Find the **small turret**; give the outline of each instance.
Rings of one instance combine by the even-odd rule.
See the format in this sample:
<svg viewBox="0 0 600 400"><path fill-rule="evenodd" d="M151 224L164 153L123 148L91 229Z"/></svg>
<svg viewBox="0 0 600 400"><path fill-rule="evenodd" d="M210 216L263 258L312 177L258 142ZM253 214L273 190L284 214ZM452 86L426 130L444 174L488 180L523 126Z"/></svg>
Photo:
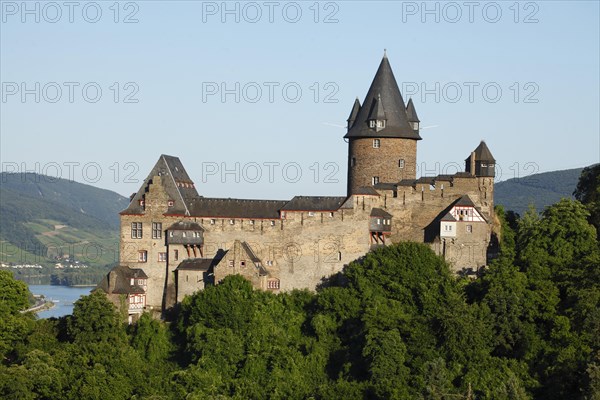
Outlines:
<svg viewBox="0 0 600 400"><path fill-rule="evenodd" d="M415 130L418 134L419 130L419 125L420 121L416 112L416 110L412 100L412 98L410 98L407 104L406 111L408 120L414 131Z"/></svg>
<svg viewBox="0 0 600 400"><path fill-rule="evenodd" d="M479 177L495 177L495 160L485 142L481 141L479 145L465 161L466 167L466 172Z"/></svg>
<svg viewBox="0 0 600 400"><path fill-rule="evenodd" d="M352 110L348 119L347 120L348 126L347 124L347 129L350 130L354 124L354 123L361 108L360 102L358 98L358 96L355 100Z"/></svg>
<svg viewBox="0 0 600 400"><path fill-rule="evenodd" d="M381 95L379 94L377 99L374 100L369 117L368 115L369 128L374 129L378 132L380 130L385 128L385 124L387 119L385 113L381 99Z"/></svg>

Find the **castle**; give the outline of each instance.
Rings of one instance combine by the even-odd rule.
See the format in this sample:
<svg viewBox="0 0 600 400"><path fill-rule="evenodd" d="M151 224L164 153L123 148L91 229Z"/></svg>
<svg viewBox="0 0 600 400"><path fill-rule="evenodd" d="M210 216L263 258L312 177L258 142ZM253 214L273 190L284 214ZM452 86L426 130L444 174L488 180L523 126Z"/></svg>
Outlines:
<svg viewBox="0 0 600 400"><path fill-rule="evenodd" d="M347 194L339 197L297 196L288 201L207 198L200 195L180 160L173 156L162 155L126 209L120 213L120 264L109 272L99 286L115 304L126 307L131 319L145 310L164 311L207 285L217 284L226 276L239 273L250 280L255 288L277 292L299 288L314 289L324 278L342 270L344 265L359 258L375 247L402 241L424 242L450 262L455 272L473 272L486 265L492 234L495 160L484 142L468 155L464 173L416 178L417 142L421 139L419 121L412 99L405 104L392 71L388 58L384 55L363 103L356 99L347 122L348 162Z"/></svg>

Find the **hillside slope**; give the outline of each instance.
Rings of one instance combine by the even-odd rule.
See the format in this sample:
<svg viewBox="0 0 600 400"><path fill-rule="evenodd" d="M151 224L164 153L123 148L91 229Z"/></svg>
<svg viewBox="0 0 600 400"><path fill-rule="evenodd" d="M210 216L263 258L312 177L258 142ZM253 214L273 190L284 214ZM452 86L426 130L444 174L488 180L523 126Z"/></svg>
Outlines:
<svg viewBox="0 0 600 400"><path fill-rule="evenodd" d="M33 174L10 174L2 173L0 177L0 261L5 265L41 265L42 268L21 268L15 269L18 278L33 283L44 283L61 281L63 275L89 275L93 272L96 276L108 264L118 261L118 231L119 221L118 212L127 207L128 199L116 193L80 183ZM58 262L75 266L70 270L55 270L54 264ZM67 281L81 283L81 278ZM87 269L83 271L83 264Z"/></svg>
<svg viewBox="0 0 600 400"><path fill-rule="evenodd" d="M542 211L548 206L557 202L562 198L573 198L572 194L575 189L580 175L583 168L548 172L537 174L522 178L516 178L497 183L495 186L495 204L504 206L505 210L512 210L522 215L526 212L530 204L533 204L538 212Z"/></svg>

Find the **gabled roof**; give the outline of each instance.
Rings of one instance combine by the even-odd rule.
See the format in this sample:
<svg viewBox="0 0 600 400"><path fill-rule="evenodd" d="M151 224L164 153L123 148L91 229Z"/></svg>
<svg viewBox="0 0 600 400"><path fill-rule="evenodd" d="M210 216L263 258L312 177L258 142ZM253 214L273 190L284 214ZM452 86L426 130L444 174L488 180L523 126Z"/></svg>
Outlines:
<svg viewBox="0 0 600 400"><path fill-rule="evenodd" d="M447 212L441 219L441 221L447 221L456 222L456 220L452 214L450 213L452 212Z"/></svg>
<svg viewBox="0 0 600 400"><path fill-rule="evenodd" d="M408 121L411 122L420 122L420 121L416 112L416 111L412 98L410 98L407 105L406 109Z"/></svg>
<svg viewBox="0 0 600 400"><path fill-rule="evenodd" d="M279 211L288 201L268 200L233 199L211 198L199 197L189 203L190 212L191 216L202 217L228 218L265 219L280 219Z"/></svg>
<svg viewBox="0 0 600 400"><path fill-rule="evenodd" d="M456 206L462 206L475 207L475 205L474 203L468 195L464 195L453 205Z"/></svg>
<svg viewBox="0 0 600 400"><path fill-rule="evenodd" d="M474 150L476 161L481 161L486 162L495 163L495 160L488 147L485 142L485 141L482 140L477 148ZM470 156L465 160L470 163L471 156Z"/></svg>
<svg viewBox="0 0 600 400"><path fill-rule="evenodd" d="M360 109L355 121L344 137L349 138L372 137L405 138L417 140L421 139L418 133L412 129L407 118L406 107L390 65L388 58L385 54L382 60ZM375 102L376 102L381 95L380 105L385 112L386 123L384 128L377 131L369 127L368 121Z"/></svg>
<svg viewBox="0 0 600 400"><path fill-rule="evenodd" d="M361 107L359 100L357 96L354 103L350 114L348 119L347 120L349 129L353 124L356 119Z"/></svg>
<svg viewBox="0 0 600 400"><path fill-rule="evenodd" d="M174 206L169 208L168 213L170 214L189 215L189 210L187 205L191 200L199 197L192 181L188 175L179 158L162 154L138 191L132 199L129 205L121 214L144 214L144 207L140 205L140 200L144 200L145 193L149 191L149 187L153 182L154 176L160 176L160 182L165 191L174 202Z"/></svg>
<svg viewBox="0 0 600 400"><path fill-rule="evenodd" d="M145 292L143 288L137 284L137 279L148 279L148 277L142 269L136 268L130 268L127 266L119 265L115 267L103 278L98 287L108 294L144 294ZM109 279L114 279L114 288L111 293L109 289ZM134 279L134 284L131 286L131 279Z"/></svg>
<svg viewBox="0 0 600 400"><path fill-rule="evenodd" d="M284 205L280 210L285 211L335 211L339 209L345 201L347 197L330 197L308 196L296 196Z"/></svg>
<svg viewBox="0 0 600 400"><path fill-rule="evenodd" d="M204 228L199 224L195 222L191 221L178 221L166 229L169 231L179 230L190 231L204 231Z"/></svg>
<svg viewBox="0 0 600 400"><path fill-rule="evenodd" d="M392 215L380 208L374 208L371 210L370 217L385 218L392 218Z"/></svg>

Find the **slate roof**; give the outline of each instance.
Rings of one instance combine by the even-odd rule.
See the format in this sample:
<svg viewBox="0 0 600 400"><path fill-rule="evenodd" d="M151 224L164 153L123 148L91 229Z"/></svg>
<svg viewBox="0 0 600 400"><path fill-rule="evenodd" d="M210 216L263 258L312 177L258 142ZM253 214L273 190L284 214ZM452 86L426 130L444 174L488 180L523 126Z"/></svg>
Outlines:
<svg viewBox="0 0 600 400"><path fill-rule="evenodd" d="M392 218L392 215L380 208L374 208L371 210L370 217L387 218Z"/></svg>
<svg viewBox="0 0 600 400"><path fill-rule="evenodd" d="M441 221L447 221L456 222L456 220L450 212L447 212L441 219Z"/></svg>
<svg viewBox="0 0 600 400"><path fill-rule="evenodd" d="M192 258L190 259L185 259L177 266L176 270L204 271L208 271L213 264L216 264L215 258L207 259L209 258Z"/></svg>
<svg viewBox="0 0 600 400"><path fill-rule="evenodd" d="M359 99L358 100L358 96L355 100L354 104L348 119L347 120L349 129L353 125L359 112L361 107Z"/></svg>
<svg viewBox="0 0 600 400"><path fill-rule="evenodd" d="M375 189L373 186L362 186L358 188L356 192L352 193L355 195L370 195L379 196L379 194Z"/></svg>
<svg viewBox="0 0 600 400"><path fill-rule="evenodd" d="M375 190L376 189L383 190L396 190L397 185L394 183L387 183L381 182L374 185Z"/></svg>
<svg viewBox="0 0 600 400"><path fill-rule="evenodd" d="M329 197L307 196L295 196L293 199L286 203L284 207L281 208L282 211L336 211L342 206L346 199L346 197Z"/></svg>
<svg viewBox="0 0 600 400"><path fill-rule="evenodd" d="M177 230L192 231L204 231L204 228L199 224L193 221L178 221L166 229L169 231Z"/></svg>
<svg viewBox="0 0 600 400"><path fill-rule="evenodd" d="M410 98L406 107L407 117L409 122L420 122L420 121L416 112L416 111L412 98Z"/></svg>
<svg viewBox="0 0 600 400"><path fill-rule="evenodd" d="M479 145L474 151L476 159L476 161L479 161L495 163L495 160L488 147L485 142L486 141L481 141ZM471 157L469 154L469 157L465 161L470 162Z"/></svg>
<svg viewBox="0 0 600 400"><path fill-rule="evenodd" d="M229 218L264 219L280 219L279 211L286 205L287 201L269 200L260 200L221 198L211 198L199 197L189 203L190 212L191 216L202 217Z"/></svg>
<svg viewBox="0 0 600 400"><path fill-rule="evenodd" d="M463 206L476 207L474 203L468 195L464 195L453 205L458 206Z"/></svg>
<svg viewBox="0 0 600 400"><path fill-rule="evenodd" d="M412 179L404 179L397 183L398 186L415 186L415 185L417 181Z"/></svg>
<svg viewBox="0 0 600 400"><path fill-rule="evenodd" d="M435 177L421 177L417 179L415 183L417 183L428 184L433 185L435 181Z"/></svg>
<svg viewBox="0 0 600 400"><path fill-rule="evenodd" d="M166 192L174 203L173 207L169 207L168 214L183 215L190 215L187 204L192 200L199 197L192 180L191 180L179 158L162 154L159 159L138 191L133 197L129 205L121 214L144 214L144 207L140 205L140 200L144 200L145 194L149 190L149 186L155 176L160 176L162 185Z"/></svg>
<svg viewBox="0 0 600 400"><path fill-rule="evenodd" d="M356 117L356 120L344 137L349 138L371 137L404 138L418 140L422 140L417 132L413 130L408 121L406 107L390 65L388 58L385 54L382 60L360 109ZM376 106L378 110L385 111L385 117L386 121L385 128L377 130L369 128L369 117ZM381 101L378 103L379 96L381 96Z"/></svg>
<svg viewBox="0 0 600 400"><path fill-rule="evenodd" d="M144 294L145 292L143 288L137 284L137 279L148 279L148 277L142 269L136 268L130 268L127 266L120 265L115 267L103 278L98 287L108 294ZM115 280L115 286L111 293L109 290L109 276L112 276ZM134 285L129 284L132 278L135 278Z"/></svg>

